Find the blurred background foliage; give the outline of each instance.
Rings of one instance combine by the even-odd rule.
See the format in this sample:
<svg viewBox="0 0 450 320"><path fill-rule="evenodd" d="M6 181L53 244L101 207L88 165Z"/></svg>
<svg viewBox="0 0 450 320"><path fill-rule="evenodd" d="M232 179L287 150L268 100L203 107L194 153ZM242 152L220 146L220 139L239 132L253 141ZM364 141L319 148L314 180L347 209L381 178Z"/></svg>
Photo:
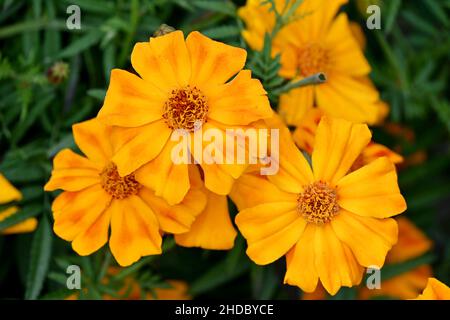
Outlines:
<svg viewBox="0 0 450 320"><path fill-rule="evenodd" d="M34 216L39 217L39 228L32 234L0 236L0 298L63 298L74 292L65 289L67 264L79 264L82 270L84 298L99 298L112 292L117 284L103 281L108 265L115 263L105 248L90 257L78 257L67 243L53 235L50 207L52 197L41 190L50 175L52 157L63 147L75 148L71 133L71 124L94 117L101 106L112 68L130 69L130 55L135 41L146 41L163 22L187 33L196 29L215 39L248 49L239 34L244 26L236 11L246 1L216 0L0 0L0 170L25 196L19 204L22 209L14 218L0 222L0 231L15 222ZM373 68L371 76L391 110L387 124L373 129L375 139L402 154L407 159L399 173L400 187L408 202L407 214L435 243L432 254L425 257L426 261L432 261L435 276L446 283L450 283L450 167L449 134L450 130L449 77L450 39L449 20L450 0L421 0L417 1L395 0L353 0L343 8L352 19L362 26L367 39L366 54ZM165 240L166 254L145 258L131 267L122 270L116 280L120 282L127 276L133 276L145 291L167 286L166 279L178 279L187 281L192 297L275 298L299 298L299 290L282 284L284 261L278 261L264 268L256 266L246 257L244 240L238 236L234 250L218 252L176 247L170 237ZM269 91L283 82L272 72L278 68L278 60L263 52L249 52L249 65ZM365 29L366 9L371 2L381 6L382 30ZM66 27L67 7L76 3L81 9L81 30L70 30ZM415 266L414 262L390 267L389 274L399 274ZM337 298L355 298L355 288L339 291ZM235 215L236 209L230 201L230 209ZM276 108L276 96L270 96Z"/></svg>

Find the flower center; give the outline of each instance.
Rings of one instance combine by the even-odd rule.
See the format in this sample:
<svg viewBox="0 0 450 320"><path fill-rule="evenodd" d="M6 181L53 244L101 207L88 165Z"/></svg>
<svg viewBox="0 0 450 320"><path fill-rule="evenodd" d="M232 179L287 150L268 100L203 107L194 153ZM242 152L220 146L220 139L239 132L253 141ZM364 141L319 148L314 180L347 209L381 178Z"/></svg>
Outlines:
<svg viewBox="0 0 450 320"><path fill-rule="evenodd" d="M309 76L319 72L326 72L328 68L330 60L329 58L328 51L323 48L323 47L316 43L310 43L299 50L298 57L299 68L301 75L305 76Z"/></svg>
<svg viewBox="0 0 450 320"><path fill-rule="evenodd" d="M208 111L208 107L205 97L199 89L195 87L190 87L189 85L182 89L176 89L172 91L169 99L165 102L163 112L163 118L170 129L184 129L192 132L206 121Z"/></svg>
<svg viewBox="0 0 450 320"><path fill-rule="evenodd" d="M101 185L105 191L109 194L115 199L124 199L139 192L141 185L136 181L134 173L128 175L124 177L120 176L114 163L109 163L103 170L100 174L101 180Z"/></svg>
<svg viewBox="0 0 450 320"><path fill-rule="evenodd" d="M303 193L299 194L297 201L298 202L297 207L298 212L309 222L319 224L324 224L332 220L333 217L338 214L339 208L337 201L336 189L330 187L326 182L318 181L306 186Z"/></svg>

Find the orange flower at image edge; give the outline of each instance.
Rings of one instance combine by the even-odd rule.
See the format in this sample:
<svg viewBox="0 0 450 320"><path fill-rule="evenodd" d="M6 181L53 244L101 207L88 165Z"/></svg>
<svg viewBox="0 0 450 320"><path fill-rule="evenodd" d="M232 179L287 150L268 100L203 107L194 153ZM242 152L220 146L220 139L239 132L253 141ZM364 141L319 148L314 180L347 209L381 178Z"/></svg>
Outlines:
<svg viewBox="0 0 450 320"><path fill-rule="evenodd" d="M376 297L399 299L411 299L416 297L426 286L429 278L432 274L432 270L430 265L424 264L401 274L385 280L383 278L379 289L376 288L372 289L367 288L363 282L358 290L358 299L365 300ZM421 230L416 227L410 220L402 216L396 219L399 228L398 241L389 252L386 258L386 265L398 263L403 263L421 256L430 250L432 243ZM319 285L314 293L304 293L302 298L306 300L322 300L327 298L325 290Z"/></svg>
<svg viewBox="0 0 450 320"><path fill-rule="evenodd" d="M120 265L126 266L135 262L142 256L160 254L162 241L160 230L172 233L183 233L189 231L191 225L206 206L206 196L201 190L202 182L195 166L190 167L191 188L179 204L171 206L163 199L159 197L143 182L137 178L137 173L133 172L123 177L119 175L116 165L112 161L117 151L123 146L126 136L103 124L96 119L93 119L73 126L73 132L76 143L86 157L81 156L68 149L60 151L54 159L54 166L50 180L45 186L45 191L64 190L53 202L54 228L55 233L66 241L71 241L73 249L80 255L89 255L103 246L108 240L112 253ZM111 227L111 234L109 238L109 227Z"/></svg>
<svg viewBox="0 0 450 320"><path fill-rule="evenodd" d="M0 205L7 204L14 201L20 201L22 197L21 193L0 173ZM9 234L24 233L31 232L35 230L37 226L37 218L28 218L28 219L10 227L4 229L0 231L0 234ZM10 217L19 211L19 208L16 206L11 206L2 211L0 209L0 222Z"/></svg>
<svg viewBox="0 0 450 320"><path fill-rule="evenodd" d="M252 191L259 194L260 204L241 210L235 219L238 227L248 243L247 254L256 263L261 265L269 264L286 254L287 268L284 283L299 286L303 291L314 292L319 280L330 294L335 294L341 286L353 286L361 282L364 267L383 266L387 253L397 241L397 223L391 217L406 210L406 204L398 188L395 167L386 157L379 158L357 170L349 173L350 168L372 138L367 125L353 124L347 121L323 117L317 131L312 159L312 168L294 144L287 129L282 130L280 148L280 169L278 174L264 178L249 174L242 176L233 190L232 196L246 191L251 196L246 180L257 180L258 189Z"/></svg>
<svg viewBox="0 0 450 320"><path fill-rule="evenodd" d="M418 300L450 300L450 288L443 283L434 278L429 278L427 286L421 295L420 295L415 299Z"/></svg>

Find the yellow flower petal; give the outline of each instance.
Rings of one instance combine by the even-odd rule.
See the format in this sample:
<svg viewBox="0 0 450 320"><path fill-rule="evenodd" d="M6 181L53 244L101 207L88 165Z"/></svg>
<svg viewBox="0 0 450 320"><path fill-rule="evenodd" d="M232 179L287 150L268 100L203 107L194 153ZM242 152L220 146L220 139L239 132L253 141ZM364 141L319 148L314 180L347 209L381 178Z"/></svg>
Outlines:
<svg viewBox="0 0 450 320"><path fill-rule="evenodd" d="M212 88L205 92L208 98L208 102L209 110L208 117L222 123L233 125L246 125L252 122L265 118L271 117L273 113L268 100L266 93L259 80L251 78L251 70L244 70L239 72L233 80L223 85Z"/></svg>
<svg viewBox="0 0 450 320"><path fill-rule="evenodd" d="M315 249L313 244L315 240L315 233L318 226L309 223L305 228L304 231L296 245L286 254L286 265L287 269L284 280L284 283L297 286L306 292L312 292L316 289L318 281L318 273L315 264Z"/></svg>
<svg viewBox="0 0 450 320"><path fill-rule="evenodd" d="M311 108L307 113L304 118L301 122L297 127L292 135L293 139L298 147L309 154L312 154L313 148L315 141L316 131L322 117L324 113L318 108Z"/></svg>
<svg viewBox="0 0 450 320"><path fill-rule="evenodd" d="M26 233L34 231L36 229L38 222L36 218L32 217L25 220L12 226L2 230L0 233L4 235L11 234ZM15 207L9 207L9 208L1 212L0 213L0 222L11 216L15 214L19 211L19 208Z"/></svg>
<svg viewBox="0 0 450 320"><path fill-rule="evenodd" d="M226 250L231 249L234 245L234 241L237 233L231 221L229 214L226 196L218 195L206 190L208 200L204 211L198 216L188 232L175 235L176 244L186 247L199 247L204 249L217 250Z"/></svg>
<svg viewBox="0 0 450 320"><path fill-rule="evenodd" d="M314 101L314 86L307 86L300 88L294 89L285 94L280 96L279 105L279 113L287 125L298 126L302 124L307 113L312 109Z"/></svg>
<svg viewBox="0 0 450 320"><path fill-rule="evenodd" d="M113 69L111 73L110 84L107 92L104 103L98 115L98 118L109 125L113 125L127 127L134 127L147 124L162 118L164 103L168 95L161 92L151 84L128 72L118 69Z"/></svg>
<svg viewBox="0 0 450 320"><path fill-rule="evenodd" d="M142 42L135 45L131 56L131 60L133 67L145 81L150 83L157 87L164 93L169 93L172 89L187 86L191 75L191 64L189 56L182 31L175 31L159 37L151 38L149 42Z"/></svg>
<svg viewBox="0 0 450 320"><path fill-rule="evenodd" d="M144 186L139 193L140 196L154 212L159 222L161 229L165 232L176 234L186 232L190 230L192 224L196 218L205 208L207 201L206 195L198 188L191 188L182 201L175 205L169 205L163 198L156 196L154 192Z"/></svg>
<svg viewBox="0 0 450 320"><path fill-rule="evenodd" d="M364 216L380 218L390 217L406 210L406 203L398 188L396 171L395 167L386 157L382 157L340 179L337 185L338 199L338 203L340 207L359 215Z"/></svg>
<svg viewBox="0 0 450 320"><path fill-rule="evenodd" d="M328 32L333 21L340 7L344 4L348 2L348 0L340 0L330 1L324 0L314 1L308 0L304 2L304 7L303 9L305 13L310 12L310 16L305 16L305 22L308 26L307 32L313 37L320 40L320 37Z"/></svg>
<svg viewBox="0 0 450 320"><path fill-rule="evenodd" d="M164 147L159 155L153 160L136 171L136 177L137 181L155 191L155 195L164 198L171 206L181 202L187 193L190 187L188 168L188 164L177 164L173 162L172 155L172 151L178 142L169 140Z"/></svg>
<svg viewBox="0 0 450 320"><path fill-rule="evenodd" d="M91 227L99 217L111 203L111 196L104 191L100 185L94 185L76 193L67 193L72 196L73 202L69 205L65 206L59 211L54 212L55 223L54 224L54 231L58 236L67 241L71 241Z"/></svg>
<svg viewBox="0 0 450 320"><path fill-rule="evenodd" d="M246 238L248 243L247 254L254 262L260 265L268 264L276 260L288 252L299 239L307 223L298 213L296 209L298 202L276 202L272 203L265 203L251 208L245 209L238 214L235 221L244 237Z"/></svg>
<svg viewBox="0 0 450 320"><path fill-rule="evenodd" d="M363 154L364 162L367 164L378 158L383 157L387 157L393 164L397 164L402 163L404 159L401 155L396 153L385 146L377 143L371 143L363 150Z"/></svg>
<svg viewBox="0 0 450 320"><path fill-rule="evenodd" d="M0 191L1 189L0 198L0 204L7 203L13 201L18 201L22 199L22 195L21 194L4 176L0 173Z"/></svg>
<svg viewBox="0 0 450 320"><path fill-rule="evenodd" d="M310 165L301 152L296 146L292 138L289 130L283 124L278 124L279 118L276 120L271 119L270 128L279 128L279 136L280 140L279 145L279 170L277 174L267 176L270 181L277 185L277 187L284 191L291 193L298 193L302 192L304 186L312 182L313 180L313 174ZM272 159L272 161L276 161L276 159Z"/></svg>
<svg viewBox="0 0 450 320"><path fill-rule="evenodd" d="M317 106L321 109L328 115L336 118L340 118L357 123L361 122L371 124L376 123L379 119L379 103L377 90L349 76L333 72L328 75L327 82L315 87Z"/></svg>
<svg viewBox="0 0 450 320"><path fill-rule="evenodd" d="M70 191L79 191L100 182L100 178L99 174L102 168L88 159L81 156L68 149L64 149L56 155L53 161L53 171L50 179L44 187L44 191L51 191L59 189Z"/></svg>
<svg viewBox="0 0 450 320"><path fill-rule="evenodd" d="M324 42L329 49L330 47L330 54L333 58L332 70L345 74L356 76L367 75L371 70L370 66L365 57L358 43L351 30L347 16L345 13L341 13L334 21L324 40Z"/></svg>
<svg viewBox="0 0 450 320"><path fill-rule="evenodd" d="M210 39L195 30L189 34L186 40L186 44L191 59L192 69L192 75L190 79L190 84L196 86L205 93L209 87L224 83L243 68L246 60L246 50L228 45Z"/></svg>
<svg viewBox="0 0 450 320"><path fill-rule="evenodd" d="M358 263L350 249L338 239L330 224L326 224L316 228L314 243L315 263L320 280L326 290L333 296L342 286L351 287L360 283L361 279L362 279L363 269Z"/></svg>
<svg viewBox="0 0 450 320"><path fill-rule="evenodd" d="M72 128L75 142L86 157L97 165L104 167L109 162L112 155L112 147L110 141L111 128L102 123L97 119L95 118L84 122L73 125Z"/></svg>
<svg viewBox="0 0 450 320"><path fill-rule="evenodd" d="M443 283L438 280L434 278L429 278L427 286L422 294L417 297L416 300L450 300L450 288Z"/></svg>
<svg viewBox="0 0 450 320"><path fill-rule="evenodd" d="M254 174L244 174L236 181L230 194L230 197L240 210L256 206L262 203L273 202L283 202L287 201L294 202L297 200L298 194L288 193L281 190L274 184L267 180L266 177Z"/></svg>
<svg viewBox="0 0 450 320"><path fill-rule="evenodd" d="M384 263L387 253L397 241L398 229L395 219L379 219L359 216L341 209L331 222L331 226L340 240L347 244L360 264L365 267L373 266L382 267Z"/></svg>
<svg viewBox="0 0 450 320"><path fill-rule="evenodd" d="M94 223L83 232L79 234L75 238L72 243L72 247L79 255L84 256L89 255L101 248L108 240L109 227L111 219L112 212L111 207L107 207L105 211L98 216Z"/></svg>
<svg viewBox="0 0 450 320"><path fill-rule="evenodd" d="M153 211L146 205L144 201L137 196L132 196L121 201L113 201L111 205L112 214L111 223L111 235L109 244L112 253L120 266L128 266L137 261L143 256L150 255L160 254L162 239L158 229L159 227L157 219Z"/></svg>
<svg viewBox="0 0 450 320"><path fill-rule="evenodd" d="M404 262L410 259L416 258L424 254L429 251L432 246L432 241L426 237L426 235L409 220L405 217L400 216L396 219L398 223L399 230L398 241L396 245L392 249L389 253L387 258L387 262L392 263L397 263Z"/></svg>
<svg viewBox="0 0 450 320"><path fill-rule="evenodd" d="M362 124L353 124L347 121L339 119L332 119L327 117L323 117L318 127L316 134L314 150L312 156L312 162L314 175L315 179L329 182L331 185L335 185L348 171L365 146L368 144L371 138L371 134L367 126Z"/></svg>
<svg viewBox="0 0 450 320"><path fill-rule="evenodd" d="M113 162L117 165L118 171L121 176L125 176L133 172L140 167L157 157L167 142L172 131L167 126L163 120L160 120L141 127L139 133L127 143L116 153L112 159Z"/></svg>

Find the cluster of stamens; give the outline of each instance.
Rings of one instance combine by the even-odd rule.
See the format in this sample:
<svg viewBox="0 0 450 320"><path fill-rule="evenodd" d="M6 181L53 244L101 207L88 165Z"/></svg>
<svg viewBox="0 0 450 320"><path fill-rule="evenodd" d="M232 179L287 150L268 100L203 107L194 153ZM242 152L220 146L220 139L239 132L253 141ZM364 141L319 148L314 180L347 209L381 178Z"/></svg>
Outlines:
<svg viewBox="0 0 450 320"><path fill-rule="evenodd" d="M319 224L324 224L332 220L334 216L338 214L340 208L337 202L337 197L336 190L328 185L326 182L318 181L306 186L304 189L303 193L299 194L297 201L297 211L309 222Z"/></svg>
<svg viewBox="0 0 450 320"><path fill-rule="evenodd" d="M128 175L123 177L120 176L114 163L110 163L110 164L106 166L100 174L101 180L101 185L105 191L109 194L115 199L124 199L139 192L141 185L136 181L134 173Z"/></svg>
<svg viewBox="0 0 450 320"><path fill-rule="evenodd" d="M316 43L312 43L305 46L299 50L298 55L298 60L299 68L301 75L305 76L309 76L321 72L326 72L329 66L330 61L328 51Z"/></svg>
<svg viewBox="0 0 450 320"><path fill-rule="evenodd" d="M188 86L181 89L173 89L168 100L165 102L163 110L163 118L170 129L183 129L192 132L196 130L201 125L206 122L208 111L208 106L205 97L199 89L195 87Z"/></svg>

